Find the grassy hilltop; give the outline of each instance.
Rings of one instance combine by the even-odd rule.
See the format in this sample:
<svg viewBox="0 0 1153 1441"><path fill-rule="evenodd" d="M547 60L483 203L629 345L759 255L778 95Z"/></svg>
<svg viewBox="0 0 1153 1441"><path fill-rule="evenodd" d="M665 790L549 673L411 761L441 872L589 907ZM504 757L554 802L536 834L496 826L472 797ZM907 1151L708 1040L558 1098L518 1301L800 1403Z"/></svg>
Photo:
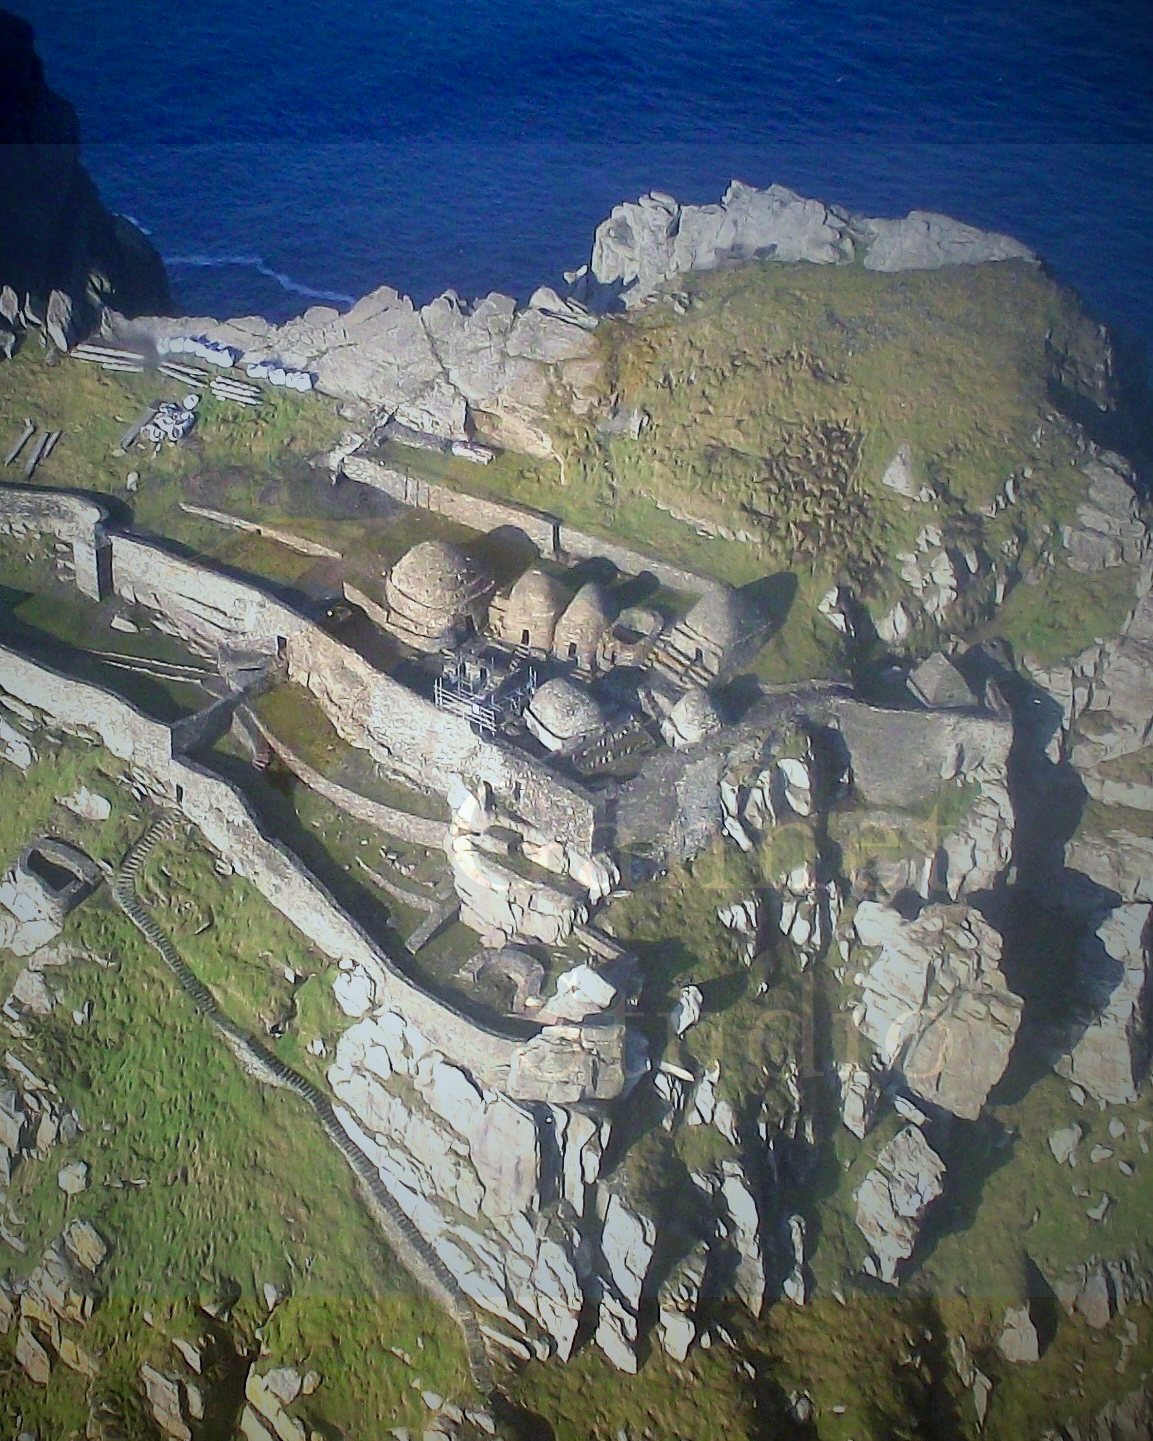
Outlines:
<svg viewBox="0 0 1153 1441"><path fill-rule="evenodd" d="M788 622L760 660L767 678L793 678L836 669L835 636L813 609L833 582L846 582L878 612L903 595L895 556L912 548L923 526L938 526L945 545L978 554L983 568L951 620L950 629L965 634L990 618L998 575L1009 595L997 622L1003 634L1050 659L1070 654L1118 623L1131 603L1131 583L1116 572L1090 579L1046 566L1047 549L1085 492L1085 439L1071 417L1107 424L1114 401L1110 343L1072 294L1031 263L1011 262L884 275L855 266L749 264L724 272L686 276L637 312L604 320L596 333L601 363L596 401L581 415L557 399L550 420L557 464L504 456L488 469L431 457L416 464L468 489L492 491L554 511L579 527L617 537L734 584L789 571L799 584ZM933 492L927 501L911 501L880 482L900 446L907 446L915 482ZM987 513L1011 476L1016 502L995 515ZM933 628L914 638L924 650L938 638Z"/></svg>

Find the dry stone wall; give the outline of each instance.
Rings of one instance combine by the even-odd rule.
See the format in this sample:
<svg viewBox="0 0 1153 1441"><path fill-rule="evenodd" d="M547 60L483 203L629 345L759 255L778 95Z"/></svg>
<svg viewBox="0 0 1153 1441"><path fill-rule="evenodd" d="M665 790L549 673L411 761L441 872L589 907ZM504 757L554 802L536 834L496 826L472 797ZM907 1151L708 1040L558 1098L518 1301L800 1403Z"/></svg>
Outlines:
<svg viewBox="0 0 1153 1441"><path fill-rule="evenodd" d="M619 1091L621 1033L613 1028L548 1027L523 1043L480 1026L420 989L396 969L384 953L337 904L294 855L263 834L242 797L229 784L194 763L173 757L170 730L100 687L67 678L8 647L0 646L0 685L7 694L44 713L54 723L77 734L97 735L106 747L143 774L197 826L208 843L326 956L345 970L359 970L371 980L373 1006L393 1010L411 1020L435 1048L469 1070L482 1085L523 1098L571 1101L594 1096L608 1097Z"/></svg>
<svg viewBox="0 0 1153 1441"><path fill-rule="evenodd" d="M265 726L251 711L244 710L243 722L258 733L287 768L309 788L326 799L343 812L377 829L410 842L432 848L443 844L447 823L401 811L365 797L323 776Z"/></svg>
<svg viewBox="0 0 1153 1441"><path fill-rule="evenodd" d="M285 657L289 679L308 688L344 740L367 751L386 768L445 796L462 780L489 785L509 816L523 816L533 827L583 855L592 855L599 814L595 799L579 785L568 782L505 745L475 735L464 719L447 714L376 668L355 651L265 590L182 557L133 535L104 530L105 512L95 504L54 491L0 487L0 521L17 521L31 530L64 535L78 543L111 544L111 589L124 600L157 612L165 625L199 648L211 651L226 645Z"/></svg>
<svg viewBox="0 0 1153 1441"><path fill-rule="evenodd" d="M544 554L563 552L579 558L606 558L627 574L649 573L672 589L700 595L717 587L717 582L564 524L559 518L529 508L470 495L363 456L351 455L342 460L341 471L347 478L374 487L406 505L435 512L476 530L487 531L510 526L523 532Z"/></svg>
<svg viewBox="0 0 1153 1441"><path fill-rule="evenodd" d="M61 492L47 492L34 488L4 486L0 499L0 524L9 529L21 529L50 534L71 545L76 584L84 594L95 600L102 600L110 590L110 545L105 529L107 511L100 505L84 497Z"/></svg>

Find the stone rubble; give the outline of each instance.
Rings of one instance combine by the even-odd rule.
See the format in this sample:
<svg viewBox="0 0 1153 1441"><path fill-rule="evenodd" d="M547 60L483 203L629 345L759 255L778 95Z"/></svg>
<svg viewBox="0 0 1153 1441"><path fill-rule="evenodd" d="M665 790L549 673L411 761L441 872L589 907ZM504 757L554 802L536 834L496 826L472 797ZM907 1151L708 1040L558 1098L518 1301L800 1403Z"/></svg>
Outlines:
<svg viewBox="0 0 1153 1441"><path fill-rule="evenodd" d="M111 814L111 804L105 796L92 791L87 786L82 786L75 792L67 796L59 798L59 804L80 818L97 823L107 820Z"/></svg>

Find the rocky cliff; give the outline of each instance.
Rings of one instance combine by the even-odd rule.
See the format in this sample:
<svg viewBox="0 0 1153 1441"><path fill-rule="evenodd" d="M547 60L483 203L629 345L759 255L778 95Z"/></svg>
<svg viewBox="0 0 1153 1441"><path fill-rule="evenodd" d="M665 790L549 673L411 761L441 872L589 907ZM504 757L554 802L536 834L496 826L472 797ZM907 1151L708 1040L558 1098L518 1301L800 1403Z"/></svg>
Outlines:
<svg viewBox="0 0 1153 1441"><path fill-rule="evenodd" d="M26 324L51 318L68 339L90 327L103 305L111 304L128 314L168 310L171 304L162 262L145 237L128 221L107 211L78 157L79 129L73 107L48 87L34 46L31 26L6 10L0 10L0 293L0 334L11 336Z"/></svg>

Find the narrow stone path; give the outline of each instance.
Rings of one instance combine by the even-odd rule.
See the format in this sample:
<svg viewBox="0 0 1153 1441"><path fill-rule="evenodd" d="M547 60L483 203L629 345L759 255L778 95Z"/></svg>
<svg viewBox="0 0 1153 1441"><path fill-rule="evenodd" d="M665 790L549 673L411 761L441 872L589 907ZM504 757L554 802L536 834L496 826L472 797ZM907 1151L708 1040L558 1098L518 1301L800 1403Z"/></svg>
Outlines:
<svg viewBox="0 0 1153 1441"><path fill-rule="evenodd" d="M250 1075L265 1084L294 1091L306 1104L352 1170L370 1214L391 1249L425 1293L447 1309L463 1333L473 1383L487 1396L494 1391L495 1379L478 1320L470 1300L450 1270L380 1180L375 1167L343 1129L330 1102L312 1082L289 1067L221 1010L211 992L200 982L138 898L135 885L140 870L156 846L174 836L184 822L180 814L170 811L161 814L128 850L116 874L112 888L116 902L161 957L175 979Z"/></svg>

